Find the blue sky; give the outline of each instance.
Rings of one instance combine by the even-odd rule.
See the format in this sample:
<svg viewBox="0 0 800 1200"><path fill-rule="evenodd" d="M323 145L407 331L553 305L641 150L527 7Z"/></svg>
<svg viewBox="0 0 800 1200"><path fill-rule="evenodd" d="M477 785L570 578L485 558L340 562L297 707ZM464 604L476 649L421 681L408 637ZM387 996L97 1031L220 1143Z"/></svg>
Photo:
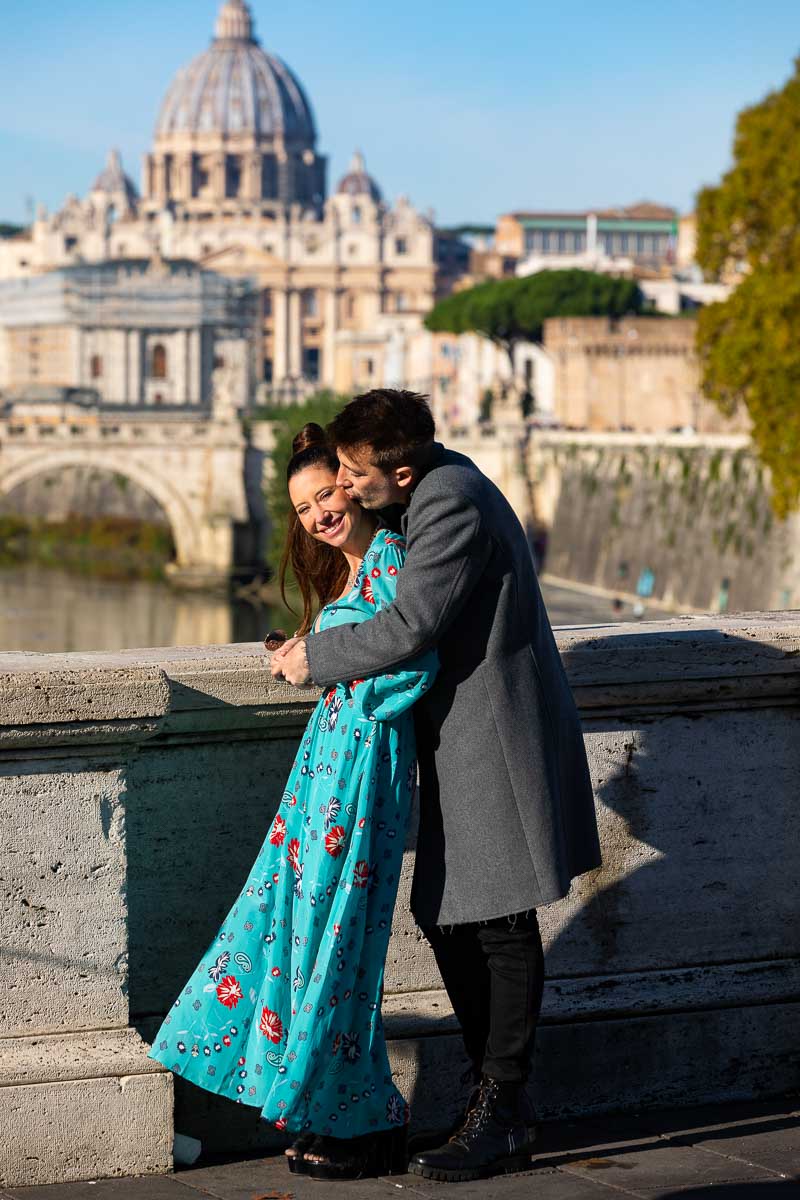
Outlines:
<svg viewBox="0 0 800 1200"><path fill-rule="evenodd" d="M322 151L330 155L329 184L332 188L358 146L388 198L405 192L421 209L434 208L439 222L487 221L510 209L624 204L647 198L689 209L698 186L716 180L729 163L735 114L786 80L800 46L799 0L672 0L665 4L586 0L510 0L494 5L471 0L404 0L399 4L360 0L251 0L260 41L287 61L303 81L315 109ZM0 220L24 220L29 197L55 208L69 191L84 192L114 145L137 182L160 102L176 69L207 46L220 0L30 0L4 7L0 40Z"/></svg>

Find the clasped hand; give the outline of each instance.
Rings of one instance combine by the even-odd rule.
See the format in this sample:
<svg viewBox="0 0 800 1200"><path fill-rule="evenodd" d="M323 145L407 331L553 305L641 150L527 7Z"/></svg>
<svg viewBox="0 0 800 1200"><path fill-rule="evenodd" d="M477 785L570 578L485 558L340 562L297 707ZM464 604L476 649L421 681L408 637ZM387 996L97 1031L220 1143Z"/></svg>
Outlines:
<svg viewBox="0 0 800 1200"><path fill-rule="evenodd" d="M270 667L272 676L277 679L282 679L296 687L304 686L310 682L310 673L306 649L306 640L302 637L295 637L287 640L280 648L273 652Z"/></svg>

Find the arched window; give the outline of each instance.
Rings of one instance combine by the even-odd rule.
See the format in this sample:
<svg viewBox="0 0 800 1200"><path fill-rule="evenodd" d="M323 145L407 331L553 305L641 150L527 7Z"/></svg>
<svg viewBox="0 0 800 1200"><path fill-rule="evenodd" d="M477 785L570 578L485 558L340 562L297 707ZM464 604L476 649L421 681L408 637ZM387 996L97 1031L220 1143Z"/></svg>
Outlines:
<svg viewBox="0 0 800 1200"><path fill-rule="evenodd" d="M103 373L103 361L102 356L95 354L91 356L90 365L90 375L92 379L97 379L102 377Z"/></svg>
<svg viewBox="0 0 800 1200"><path fill-rule="evenodd" d="M164 344L158 343L153 348L151 358L151 377L157 379L165 379L167 376L167 352Z"/></svg>

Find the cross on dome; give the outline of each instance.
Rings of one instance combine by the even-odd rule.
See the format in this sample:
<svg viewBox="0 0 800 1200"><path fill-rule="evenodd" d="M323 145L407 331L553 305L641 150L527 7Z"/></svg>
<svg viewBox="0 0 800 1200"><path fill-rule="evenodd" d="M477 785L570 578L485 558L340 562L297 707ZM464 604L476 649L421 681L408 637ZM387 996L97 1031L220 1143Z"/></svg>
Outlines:
<svg viewBox="0 0 800 1200"><path fill-rule="evenodd" d="M245 0L225 0L220 9L215 26L215 40L253 41L253 20L251 11Z"/></svg>

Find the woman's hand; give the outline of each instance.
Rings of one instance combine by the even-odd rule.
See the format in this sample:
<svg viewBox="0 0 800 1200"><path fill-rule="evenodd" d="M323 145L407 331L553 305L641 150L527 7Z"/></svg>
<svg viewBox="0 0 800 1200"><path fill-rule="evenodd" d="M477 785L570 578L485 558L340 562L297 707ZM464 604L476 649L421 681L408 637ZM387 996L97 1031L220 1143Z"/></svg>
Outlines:
<svg viewBox="0 0 800 1200"><path fill-rule="evenodd" d="M285 680L294 686L302 686L310 681L310 676L305 646L305 638L299 637L290 638L278 649L273 652L270 667L273 677Z"/></svg>
<svg viewBox="0 0 800 1200"><path fill-rule="evenodd" d="M273 677L282 679L297 687L302 686L310 682L310 675L305 638L293 638L288 641L278 650L274 652L270 666Z"/></svg>

